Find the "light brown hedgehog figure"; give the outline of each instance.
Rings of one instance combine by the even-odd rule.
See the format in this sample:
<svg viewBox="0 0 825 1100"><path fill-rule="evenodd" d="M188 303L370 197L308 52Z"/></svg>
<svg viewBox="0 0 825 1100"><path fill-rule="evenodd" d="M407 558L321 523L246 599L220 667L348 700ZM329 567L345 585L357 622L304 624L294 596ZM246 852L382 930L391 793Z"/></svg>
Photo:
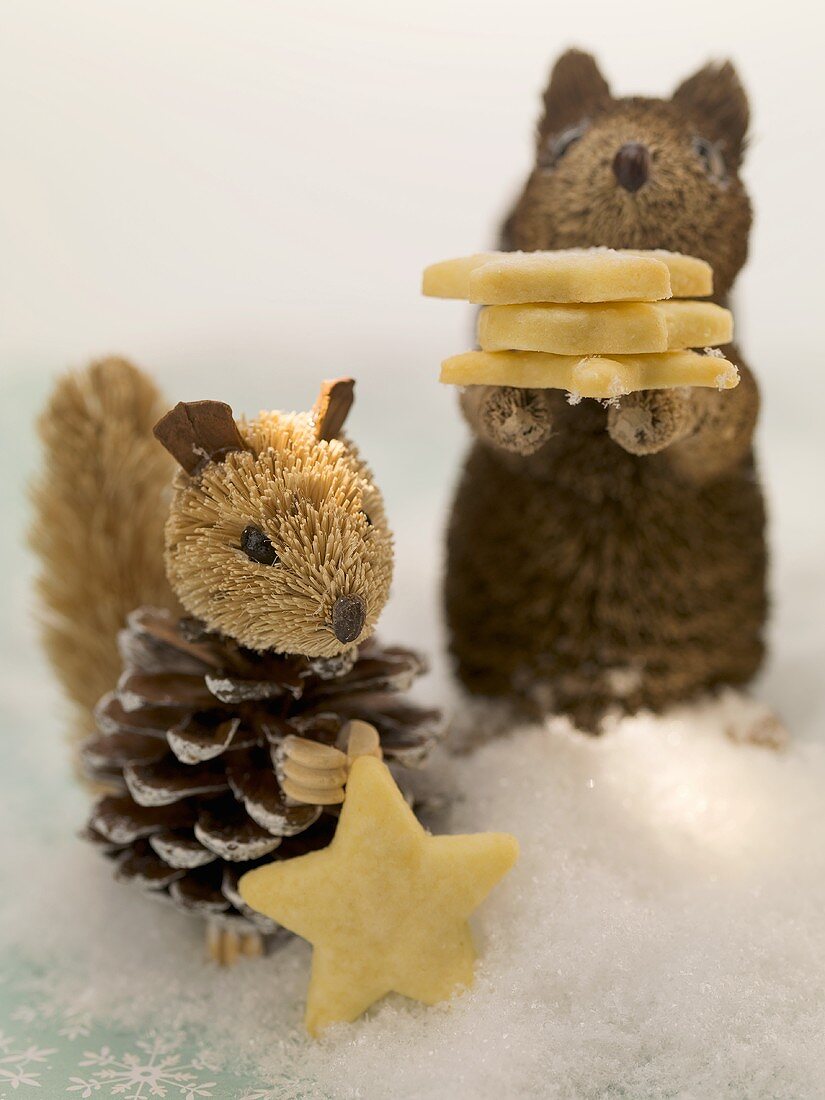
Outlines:
<svg viewBox="0 0 825 1100"><path fill-rule="evenodd" d="M79 754L84 771L103 791L92 812L85 835L116 860L118 876L208 918L210 954L229 963L241 952L256 954L277 927L245 906L236 888L241 875L264 860L288 857L329 843L346 782L348 737L359 719L377 729L382 754L395 766L418 766L441 730L440 715L399 698L425 666L410 650L380 647L370 638L388 596L392 571L392 539L379 491L367 466L341 430L354 396L351 379L326 383L312 413L267 412L237 424L228 405L214 401L182 402L155 423L161 402L152 383L127 362L109 359L60 382L40 424L47 462L37 492L32 541L42 560L40 582L46 646L86 736ZM160 441L180 466L175 476Z"/></svg>

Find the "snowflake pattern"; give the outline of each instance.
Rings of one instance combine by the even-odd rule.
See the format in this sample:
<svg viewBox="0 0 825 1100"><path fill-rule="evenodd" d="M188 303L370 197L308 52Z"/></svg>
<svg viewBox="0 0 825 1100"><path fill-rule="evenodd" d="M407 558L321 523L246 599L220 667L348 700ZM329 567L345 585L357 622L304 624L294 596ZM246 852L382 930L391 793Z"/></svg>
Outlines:
<svg viewBox="0 0 825 1100"><path fill-rule="evenodd" d="M10 1015L12 1021L26 1025L36 1024L47 1024L56 1025L55 1034L70 1041L87 1037L92 1032L92 1013L73 1004L60 1006L45 1000L38 1000L30 1003L18 1005Z"/></svg>
<svg viewBox="0 0 825 1100"><path fill-rule="evenodd" d="M9 1086L16 1091L20 1086L41 1087L38 1079L41 1075L39 1071L34 1071L29 1067L39 1065L46 1067L49 1056L57 1053L55 1049L38 1048L32 1045L21 1049L22 1044L18 1044L16 1040L0 1031L0 1086L3 1098L8 1095L5 1086Z"/></svg>
<svg viewBox="0 0 825 1100"><path fill-rule="evenodd" d="M86 1077L71 1077L66 1092L79 1094L81 1100L87 1100L95 1094L121 1097L125 1100L145 1100L150 1097L178 1096L186 1100L212 1097L216 1081L199 1080L199 1074L204 1071L212 1072L213 1068L203 1056L184 1062L179 1050L183 1040L181 1036L163 1037L156 1035L133 1043L140 1053L124 1053L118 1058L107 1045L98 1052L86 1051L79 1067L92 1069Z"/></svg>
<svg viewBox="0 0 825 1100"><path fill-rule="evenodd" d="M244 1093L237 1100L301 1100L318 1095L314 1092L304 1091L300 1082L295 1079L283 1080L281 1085L271 1088L257 1088Z"/></svg>
<svg viewBox="0 0 825 1100"><path fill-rule="evenodd" d="M242 1093L236 1100L312 1100L319 1095L310 1080L292 1072L278 1073L267 1087L254 1087Z"/></svg>
<svg viewBox="0 0 825 1100"><path fill-rule="evenodd" d="M204 1044L199 1034L190 1030L132 1032L128 1024L109 1013L104 1021L90 1007L90 990L85 989L73 997L57 997L48 974L16 974L0 971L0 1100L23 1100L24 1096L51 1098L66 1095L68 1100L156 1100L299 1100L316 1094L304 1091L302 1082L255 1078L255 1072L224 1064L224 1056Z"/></svg>

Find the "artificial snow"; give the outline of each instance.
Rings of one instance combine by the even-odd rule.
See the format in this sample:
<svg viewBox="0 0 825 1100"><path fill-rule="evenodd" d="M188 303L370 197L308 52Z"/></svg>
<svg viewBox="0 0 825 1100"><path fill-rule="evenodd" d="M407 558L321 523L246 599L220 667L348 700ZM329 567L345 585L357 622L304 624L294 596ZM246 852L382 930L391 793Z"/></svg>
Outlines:
<svg viewBox="0 0 825 1100"><path fill-rule="evenodd" d="M480 909L474 924L481 956L475 989L447 1005L428 1009L396 997L313 1044L300 1027L310 948L294 939L264 960L245 960L228 972L203 963L203 926L111 879L111 867L89 846L75 839L91 799L72 784L57 690L36 651L22 584L11 606L1 679L4 783L0 789L0 947L6 971L37 972L41 1000L67 1020L92 1018L129 1034L197 1035L214 1063L237 1068L237 1091L210 1090L214 1099L356 1097L368 1100L519 1100L524 1097L658 1097L799 1100L822 1095L825 1078L825 644L825 532L814 506L819 476L817 401L800 402L782 382L770 395L765 468L770 477L775 604L769 664L756 692L780 711L791 737L782 752L734 741L750 728L762 736L761 715L734 695L662 717L638 716L596 741L574 733L562 722L511 730L500 713L455 710L467 735L497 725L499 735L462 756L439 755L432 768L452 799L439 830L512 830L521 842L521 860ZM393 600L382 618L382 637L432 652L436 672L419 686L425 702L449 696L435 613L443 518L429 491L394 511L398 558ZM425 483L437 487L439 471L454 469L455 458L436 452ZM20 576L22 551L8 558L9 575ZM408 470L398 468L398 484L408 484Z"/></svg>
<svg viewBox="0 0 825 1100"><path fill-rule="evenodd" d="M14 849L16 897L4 905L4 937L49 965L49 993L127 1026L198 1029L216 1052L281 1083L284 1095L347 1097L696 1096L800 1097L816 1093L825 1068L822 1037L825 1032L825 748L813 743L796 744L782 752L736 744L723 732L741 708L731 695L702 707L625 720L604 740L586 739L559 721L497 738L466 756L436 762L459 795L450 812L452 831L491 829L515 832L521 844L521 860L479 912L475 928L482 957L474 990L443 1006L428 1010L394 996L358 1022L331 1030L320 1044L304 1039L300 1024L310 950L295 939L268 957L222 973L202 963L201 927L114 882L97 854L65 835L48 850L20 842Z"/></svg>

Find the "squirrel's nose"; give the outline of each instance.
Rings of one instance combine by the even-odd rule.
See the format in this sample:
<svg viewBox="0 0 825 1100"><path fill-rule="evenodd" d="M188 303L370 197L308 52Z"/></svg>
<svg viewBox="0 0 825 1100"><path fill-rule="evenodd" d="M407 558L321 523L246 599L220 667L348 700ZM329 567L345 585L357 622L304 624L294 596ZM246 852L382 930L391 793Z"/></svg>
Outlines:
<svg viewBox="0 0 825 1100"><path fill-rule="evenodd" d="M618 182L626 191L633 193L640 189L648 179L651 161L649 150L645 145L635 142L631 142L620 147L613 161L612 168Z"/></svg>
<svg viewBox="0 0 825 1100"><path fill-rule="evenodd" d="M343 643L350 643L356 640L362 632L366 616L366 604L360 595L344 595L336 599L332 607L332 629L337 639Z"/></svg>

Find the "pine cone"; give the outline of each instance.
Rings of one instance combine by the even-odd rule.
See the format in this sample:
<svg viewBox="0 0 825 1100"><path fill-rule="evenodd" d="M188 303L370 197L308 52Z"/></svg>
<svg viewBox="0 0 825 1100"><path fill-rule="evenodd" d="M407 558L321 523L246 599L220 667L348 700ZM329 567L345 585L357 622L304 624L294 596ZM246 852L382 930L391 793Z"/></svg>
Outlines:
<svg viewBox="0 0 825 1100"><path fill-rule="evenodd" d="M239 877L249 869L273 858L286 858L328 845L334 832L338 806L299 803L285 796L279 780L283 741L292 734L333 746L347 721L360 718L376 726L387 763L413 767L421 765L442 731L441 713L397 699L426 668L420 656L401 648L382 648L372 640L344 658L314 659L250 651L188 619L177 621L169 612L143 607L132 614L119 639L124 670L116 690L102 698L96 710L98 734L84 744L81 757L88 776L108 790L94 808L84 835L116 860L118 879L135 883L191 912L229 920L242 918L263 934L278 931L274 923L247 908L236 890Z"/></svg>

